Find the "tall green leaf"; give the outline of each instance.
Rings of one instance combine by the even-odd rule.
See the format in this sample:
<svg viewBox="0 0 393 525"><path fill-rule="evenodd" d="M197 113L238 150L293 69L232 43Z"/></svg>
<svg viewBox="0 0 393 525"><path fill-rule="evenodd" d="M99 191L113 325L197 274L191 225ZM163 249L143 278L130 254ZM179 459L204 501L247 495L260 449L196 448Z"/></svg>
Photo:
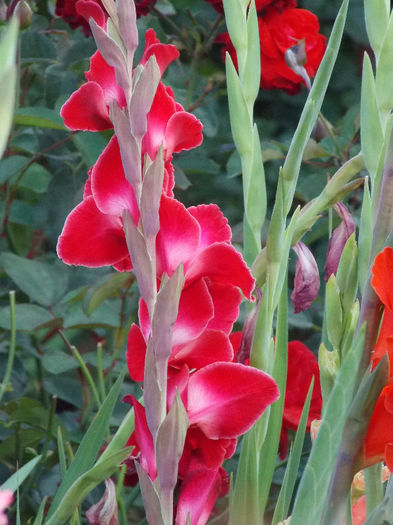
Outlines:
<svg viewBox="0 0 393 525"><path fill-rule="evenodd" d="M118 378L112 387L105 400L82 440L73 460L64 477L62 482L53 499L49 512L49 517L55 513L68 490L75 481L93 467L94 462L102 445L104 439L108 431L108 425L124 379L125 371L123 371Z"/></svg>

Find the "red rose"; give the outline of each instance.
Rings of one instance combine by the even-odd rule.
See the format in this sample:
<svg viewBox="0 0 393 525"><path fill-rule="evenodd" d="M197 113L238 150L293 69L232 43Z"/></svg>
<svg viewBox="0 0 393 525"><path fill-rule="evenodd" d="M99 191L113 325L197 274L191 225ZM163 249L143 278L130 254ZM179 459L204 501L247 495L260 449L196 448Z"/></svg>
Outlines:
<svg viewBox="0 0 393 525"><path fill-rule="evenodd" d="M297 7L297 0L257 0L255 1L257 12L261 11L269 6L273 6L280 10L284 9L286 7ZM210 3L215 10L220 13L224 13L223 4L223 0L205 0Z"/></svg>
<svg viewBox="0 0 393 525"><path fill-rule="evenodd" d="M289 94L297 94L300 90L300 86L305 81L287 65L285 59L285 52L303 40L305 45L306 61L304 66L309 76L314 77L323 56L326 45L326 38L318 33L319 29L318 18L308 10L290 7L281 12L275 9L267 9L263 15L258 17L261 49L261 89L282 89ZM229 53L237 66L236 53L227 33L217 36L216 41L225 45L222 52L225 57L225 50Z"/></svg>

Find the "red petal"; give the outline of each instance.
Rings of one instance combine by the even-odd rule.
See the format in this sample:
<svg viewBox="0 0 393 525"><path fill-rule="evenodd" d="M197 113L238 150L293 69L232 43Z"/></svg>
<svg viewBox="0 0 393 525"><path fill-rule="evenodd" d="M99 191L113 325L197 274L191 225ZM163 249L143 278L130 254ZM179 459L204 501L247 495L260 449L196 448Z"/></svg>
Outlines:
<svg viewBox="0 0 393 525"><path fill-rule="evenodd" d="M167 123L170 118L176 111L175 103L174 99L162 83L160 82L157 89L153 102L147 117L147 131L143 139L143 153L147 153L151 159L154 159L162 143L166 149L165 136Z"/></svg>
<svg viewBox="0 0 393 525"><path fill-rule="evenodd" d="M99 211L91 195L84 200L68 214L62 233L59 238L57 248L58 256L67 264L81 265L89 267L97 267L114 264L129 255L121 222L119 218L103 214Z"/></svg>
<svg viewBox="0 0 393 525"><path fill-rule="evenodd" d="M93 18L97 24L101 27L105 29L106 27L106 17L104 12L100 4L95 1L85 0L78 0L75 5L75 9L77 13L81 16L88 22L90 18Z"/></svg>
<svg viewBox="0 0 393 525"><path fill-rule="evenodd" d="M137 225L139 218L139 211L134 192L130 184L125 177L123 168L117 139L114 135L97 161L93 169L91 178L92 190L97 206L103 213L120 217L122 216L124 210L128 210L133 218L134 221Z"/></svg>
<svg viewBox="0 0 393 525"><path fill-rule="evenodd" d="M160 70L161 75L162 75L170 63L177 59L179 57L179 53L177 49L174 45L166 44L161 43L156 37L156 35L153 29L148 29L145 33L145 46L143 54L140 62L143 66L154 53Z"/></svg>
<svg viewBox="0 0 393 525"><path fill-rule="evenodd" d="M386 353L388 353L389 359L389 381L393 380L393 314L387 307L384 310L382 323L377 342L375 346L372 355L372 359L373 367L374 369Z"/></svg>
<svg viewBox="0 0 393 525"><path fill-rule="evenodd" d="M371 280L371 283L375 291L383 304L393 312L393 274L392 270L393 266L393 249L390 247L386 247L383 251L378 254L375 259L372 268L372 272L373 276Z"/></svg>
<svg viewBox="0 0 393 525"><path fill-rule="evenodd" d="M128 395L124 400L133 404L135 416L135 423L134 438L141 453L140 460L142 466L149 475L153 482L157 476L157 471L155 457L153 439L147 424L145 409L132 395Z"/></svg>
<svg viewBox="0 0 393 525"><path fill-rule="evenodd" d="M312 377L314 377L314 386L311 403L310 410L308 417L307 427L309 430L312 420L321 418L322 400L319 369L317 360L314 354L304 344L299 341L291 341L288 345L288 370L286 386L283 421L283 426L296 430L298 426L301 415Z"/></svg>
<svg viewBox="0 0 393 525"><path fill-rule="evenodd" d="M275 382L269 375L257 369L236 363L214 363L194 373L190 378L188 388L188 400L187 411L190 423L198 425L208 438L212 439L227 438L234 438L246 432L258 419L269 405L278 399L279 391Z"/></svg>
<svg viewBox="0 0 393 525"><path fill-rule="evenodd" d="M120 107L124 107L126 104L124 93L121 87L117 84L114 67L108 65L99 51L96 51L90 60L90 69L85 74L87 80L96 82L100 85L104 93L104 97L107 105L115 99Z"/></svg>
<svg viewBox="0 0 393 525"><path fill-rule="evenodd" d="M188 514L190 517L190 525L205 525L217 498L221 491L221 476L219 470L201 469L191 471L181 484L176 515L175 525L186 525Z"/></svg>
<svg viewBox="0 0 393 525"><path fill-rule="evenodd" d="M201 238L200 247L204 248L216 242L230 242L232 234L230 226L228 225L228 221L217 205L213 204L207 205L203 204L201 205L189 207L188 210L191 214L197 220L201 227Z"/></svg>
<svg viewBox="0 0 393 525"><path fill-rule="evenodd" d="M209 277L212 281L227 285L238 286L243 292L246 298L252 300L251 294L254 288L254 280L248 268L241 255L232 246L222 243L215 243L199 253L194 258L186 267L186 280L193 280L205 276Z"/></svg>
<svg viewBox="0 0 393 525"><path fill-rule="evenodd" d="M364 443L364 450L367 467L383 459L384 458L385 448L387 444L393 444L393 427L392 423L393 419L393 415L392 411L387 409L393 406L393 384L388 384L382 391L376 403L369 425L366 437Z"/></svg>
<svg viewBox="0 0 393 525"><path fill-rule="evenodd" d="M175 346L189 341L199 336L203 331L215 313L212 299L207 286L204 280L200 279L183 289L180 299L179 306L178 316L174 327L172 343Z"/></svg>
<svg viewBox="0 0 393 525"><path fill-rule="evenodd" d="M193 258L198 249L200 236L200 228L197 222L186 209L183 204L174 199L163 196L161 200L160 213L160 230L157 236L157 274L159 278L165 272L170 276L179 265Z"/></svg>
<svg viewBox="0 0 393 525"><path fill-rule="evenodd" d="M64 120L65 126L72 130L77 130L100 131L113 128L113 124L109 119L109 114L103 90L100 85L95 82L88 82L80 87L77 91L75 91L62 107L60 114Z"/></svg>
<svg viewBox="0 0 393 525"><path fill-rule="evenodd" d="M232 361L233 357L233 348L228 337L222 331L206 330L197 338L174 349L169 361L169 366L177 366L180 364L186 363L190 369L199 369L217 361Z"/></svg>
<svg viewBox="0 0 393 525"><path fill-rule="evenodd" d="M239 308L242 298L239 289L233 286L210 282L208 286L210 294L212 298L214 306L214 316L210 321L207 328L211 329L220 330L229 335L233 327L234 322L237 320L239 313Z"/></svg>
<svg viewBox="0 0 393 525"><path fill-rule="evenodd" d="M142 382L144 379L145 357L146 353L146 344L144 338L140 329L137 325L133 323L128 334L127 343L126 358L130 377L135 381Z"/></svg>
<svg viewBox="0 0 393 525"><path fill-rule="evenodd" d="M189 150L198 146L202 143L203 139L202 132L203 127L200 121L192 114L184 111L178 111L172 115L167 124L165 136L166 148L166 154L167 158L173 154L171 153L177 153L183 150Z"/></svg>

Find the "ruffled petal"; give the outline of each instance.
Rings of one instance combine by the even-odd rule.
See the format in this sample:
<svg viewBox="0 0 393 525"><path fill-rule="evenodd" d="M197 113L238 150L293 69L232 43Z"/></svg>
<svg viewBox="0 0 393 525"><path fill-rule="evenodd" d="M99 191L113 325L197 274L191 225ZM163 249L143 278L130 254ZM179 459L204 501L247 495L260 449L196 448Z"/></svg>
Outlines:
<svg viewBox="0 0 393 525"><path fill-rule="evenodd" d="M189 207L188 210L191 214L198 222L201 228L201 234L200 249L204 248L216 242L230 242L232 234L228 221L217 205L213 204L207 205L203 204L201 205Z"/></svg>
<svg viewBox="0 0 393 525"><path fill-rule="evenodd" d="M257 369L236 363L214 363L194 373L189 379L187 409L190 425L195 424L203 431L206 436L212 439L227 438L235 438L247 431L261 415L266 407L278 399L279 391L275 381L267 374Z"/></svg>
<svg viewBox="0 0 393 525"><path fill-rule="evenodd" d="M143 54L140 62L143 66L147 62L151 55L155 55L160 70L161 76L162 76L169 64L175 60L179 57L179 53L177 49L174 45L161 43L156 37L156 32L152 29L148 29L145 33L145 46Z"/></svg>
<svg viewBox="0 0 393 525"><path fill-rule="evenodd" d="M104 12L100 4L93 0L78 0L75 5L75 9L77 13L81 16L88 22L90 18L93 18L96 23L101 27L105 29L106 27L106 21L107 17Z"/></svg>
<svg viewBox="0 0 393 525"><path fill-rule="evenodd" d="M190 281L204 276L209 278L214 282L228 285L237 286L242 290L247 299L252 300L251 294L254 288L254 280L247 266L242 257L231 245L223 243L215 243L198 253L189 263L186 268L186 279Z"/></svg>
<svg viewBox="0 0 393 525"><path fill-rule="evenodd" d="M74 92L61 108L60 114L64 121L65 126L72 130L77 130L100 131L113 128L113 124L109 119L109 113L105 98L104 92L100 85L95 82L87 82L81 86L78 90Z"/></svg>
<svg viewBox="0 0 393 525"><path fill-rule="evenodd" d="M94 198L90 196L81 202L68 216L58 241L57 250L58 256L67 264L81 265L89 267L97 267L115 264L127 256L128 252L121 221L118 217L102 214L94 202Z"/></svg>

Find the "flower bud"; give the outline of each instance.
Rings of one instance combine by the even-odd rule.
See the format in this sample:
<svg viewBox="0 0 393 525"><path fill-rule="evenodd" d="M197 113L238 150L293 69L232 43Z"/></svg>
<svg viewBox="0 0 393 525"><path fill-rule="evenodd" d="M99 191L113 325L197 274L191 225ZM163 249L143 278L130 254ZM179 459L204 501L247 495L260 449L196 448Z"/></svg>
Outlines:
<svg viewBox="0 0 393 525"><path fill-rule="evenodd" d="M352 307L357 295L358 283L358 250L354 233L348 239L343 249L338 268L336 278L340 291L342 304L344 313L350 310Z"/></svg>
<svg viewBox="0 0 393 525"><path fill-rule="evenodd" d="M335 275L333 273L330 277L326 286L326 300L325 305L326 325L328 337L333 347L338 348L340 347L341 340L343 333L343 314L340 295L340 292Z"/></svg>
<svg viewBox="0 0 393 525"><path fill-rule="evenodd" d="M341 224L334 230L329 241L325 269L325 281L327 281L331 274L336 274L342 253L345 245L348 239L355 231L355 225L349 210L340 202L333 206L342 220Z"/></svg>
<svg viewBox="0 0 393 525"><path fill-rule="evenodd" d="M294 287L291 296L294 306L294 313L298 313L306 310L312 303L318 294L320 283L319 271L315 260L309 248L303 242L298 242L293 248L296 253L298 258L296 264Z"/></svg>
<svg viewBox="0 0 393 525"><path fill-rule="evenodd" d="M323 398L325 402L333 386L340 367L340 361L339 354L337 350L329 351L323 343L319 346L318 357L318 362L320 373L320 377L322 393Z"/></svg>
<svg viewBox="0 0 393 525"><path fill-rule="evenodd" d="M15 6L12 14L18 18L19 24L20 29L25 29L29 27L32 23L32 18L33 14L32 10L30 6L26 0L19 0Z"/></svg>

